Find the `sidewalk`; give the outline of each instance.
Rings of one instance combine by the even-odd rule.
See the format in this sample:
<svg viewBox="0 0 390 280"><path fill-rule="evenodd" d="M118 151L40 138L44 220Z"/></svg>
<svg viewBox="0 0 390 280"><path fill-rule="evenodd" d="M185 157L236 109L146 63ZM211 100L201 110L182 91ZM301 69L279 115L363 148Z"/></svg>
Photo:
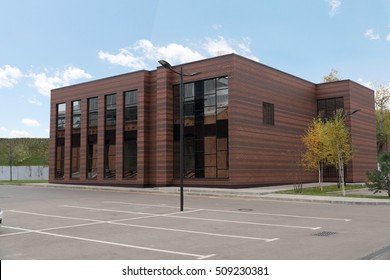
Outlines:
<svg viewBox="0 0 390 280"><path fill-rule="evenodd" d="M300 202L330 203L343 204L368 205L390 205L390 199L360 198L328 196L315 196L295 194L278 194L277 191L289 190L293 189L294 185L283 185L279 186L234 189L214 188L184 187L184 195L191 195L215 197L243 198L267 200L295 201ZM24 185L47 187L70 188L97 190L105 190L129 192L142 193L179 194L180 194L180 187L173 187L140 188L124 187L97 186L85 185L55 184L47 183L33 183ZM348 192L353 193L369 195L373 195L373 193L367 189L361 189ZM303 188L317 186L317 183L303 184ZM383 192L380 194L375 194L387 196L387 192Z"/></svg>

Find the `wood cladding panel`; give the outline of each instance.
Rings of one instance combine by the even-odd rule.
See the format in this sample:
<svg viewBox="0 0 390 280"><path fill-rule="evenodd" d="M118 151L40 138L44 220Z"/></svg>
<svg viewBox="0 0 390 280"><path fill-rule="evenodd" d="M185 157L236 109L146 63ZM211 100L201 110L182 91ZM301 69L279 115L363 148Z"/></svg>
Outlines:
<svg viewBox="0 0 390 280"><path fill-rule="evenodd" d="M235 62L234 81L233 85L229 84L229 117L230 180L232 184L258 184L291 183L296 173L302 174L301 181L313 181L313 175L304 172L295 164L299 150L301 136L316 112L315 85L295 77L249 60L239 60ZM262 107L263 102L274 104L274 116L275 126L264 125Z"/></svg>
<svg viewBox="0 0 390 280"><path fill-rule="evenodd" d="M375 120L372 91L350 81L344 81L317 85L278 70L236 55L232 54L181 65L185 73L202 72L194 77L184 77L184 83L228 76L229 82L229 179L186 179L184 184L196 186L227 186L238 187L242 186L292 183L297 180L305 182L313 182L317 180L316 172L305 172L297 164L303 148L300 140L312 118L317 115L317 99L330 98L344 96L345 111L362 110L348 120L352 134L352 140L357 155L347 169L348 179L355 181L363 180L364 172L372 168L376 163L375 130ZM173 176L173 86L180 83L180 76L160 67L153 71L140 71L53 90L51 99L50 166L49 181L54 182L120 185L128 186L169 185L180 183ZM104 95L116 93L118 98L123 92L138 89L137 156L138 160L138 170L136 178L124 179L122 175L123 159L123 105L118 102L117 111L116 137L117 179L103 179L104 169ZM67 116L65 150L70 152L70 103L75 100L82 100L80 163L81 167L81 179L70 179L70 158L65 160L65 179L54 179L56 116L56 104L67 102ZM87 107L87 98L99 97L98 160L98 169L100 174L97 179L86 179ZM263 125L263 102L274 104L274 126ZM174 68L179 71L180 64ZM208 174L216 171L209 169Z"/></svg>

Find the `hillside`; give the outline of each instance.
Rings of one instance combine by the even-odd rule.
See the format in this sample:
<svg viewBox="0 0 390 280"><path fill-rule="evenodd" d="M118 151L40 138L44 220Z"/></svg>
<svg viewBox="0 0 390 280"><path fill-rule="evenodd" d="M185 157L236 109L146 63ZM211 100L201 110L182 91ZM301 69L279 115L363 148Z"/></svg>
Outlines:
<svg viewBox="0 0 390 280"><path fill-rule="evenodd" d="M13 165L18 166L48 166L49 148L49 138L0 138L0 166L5 166L9 165L8 158L8 153L10 149L13 149L15 157L15 161Z"/></svg>

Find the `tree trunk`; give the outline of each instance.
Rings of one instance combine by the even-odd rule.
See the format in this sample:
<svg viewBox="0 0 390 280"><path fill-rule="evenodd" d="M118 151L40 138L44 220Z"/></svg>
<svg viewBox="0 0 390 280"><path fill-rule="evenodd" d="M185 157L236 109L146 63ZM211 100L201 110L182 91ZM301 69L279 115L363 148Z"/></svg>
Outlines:
<svg viewBox="0 0 390 280"><path fill-rule="evenodd" d="M344 183L344 169L341 155L339 147L339 145L337 145L338 158L339 170L339 174L340 184L342 195L344 196L346 195Z"/></svg>

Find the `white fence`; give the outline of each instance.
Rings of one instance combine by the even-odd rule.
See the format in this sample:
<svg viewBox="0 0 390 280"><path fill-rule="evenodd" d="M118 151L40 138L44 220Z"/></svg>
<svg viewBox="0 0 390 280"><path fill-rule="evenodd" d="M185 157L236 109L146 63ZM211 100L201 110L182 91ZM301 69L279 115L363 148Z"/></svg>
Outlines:
<svg viewBox="0 0 390 280"><path fill-rule="evenodd" d="M48 180L49 168L48 166L13 166L12 169L12 180ZM10 167L8 166L0 166L0 180L10 180Z"/></svg>

